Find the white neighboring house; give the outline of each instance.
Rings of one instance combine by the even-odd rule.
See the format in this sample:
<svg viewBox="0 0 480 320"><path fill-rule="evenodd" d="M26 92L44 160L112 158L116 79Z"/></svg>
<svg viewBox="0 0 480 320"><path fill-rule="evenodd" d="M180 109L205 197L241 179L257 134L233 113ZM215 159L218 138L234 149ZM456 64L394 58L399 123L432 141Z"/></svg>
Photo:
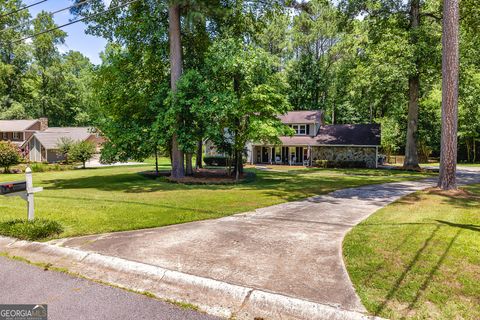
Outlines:
<svg viewBox="0 0 480 320"><path fill-rule="evenodd" d="M105 140L99 135L98 131L91 127L51 127L41 131L35 132L29 139L24 142L22 147L27 158L32 162L41 162L56 163L64 160L64 156L58 153L58 145L62 138L66 138L70 139L74 142L89 141L97 145L97 152Z"/></svg>

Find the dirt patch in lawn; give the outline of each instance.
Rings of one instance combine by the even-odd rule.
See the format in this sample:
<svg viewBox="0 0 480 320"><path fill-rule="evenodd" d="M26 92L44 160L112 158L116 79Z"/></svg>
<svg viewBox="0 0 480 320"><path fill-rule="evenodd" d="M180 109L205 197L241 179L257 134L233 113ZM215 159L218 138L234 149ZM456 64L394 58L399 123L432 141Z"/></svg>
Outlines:
<svg viewBox="0 0 480 320"><path fill-rule="evenodd" d="M464 189L448 190L443 190L439 188L435 187L434 188L430 188L426 190L427 193L432 194L444 196L457 198L464 199L471 199L480 200L480 196L477 195L472 192L469 191Z"/></svg>
<svg viewBox="0 0 480 320"><path fill-rule="evenodd" d="M255 178L255 174L251 172L246 172L240 176L239 180L237 182L234 176L228 174L227 170L219 169L198 169L190 176L186 176L180 179L175 179L170 176L171 172L166 170L164 171L160 171L158 174L154 171L149 171L141 172L141 174L147 177L154 179L160 177L164 179L169 182L175 183L188 184L232 184L246 182L251 181Z"/></svg>

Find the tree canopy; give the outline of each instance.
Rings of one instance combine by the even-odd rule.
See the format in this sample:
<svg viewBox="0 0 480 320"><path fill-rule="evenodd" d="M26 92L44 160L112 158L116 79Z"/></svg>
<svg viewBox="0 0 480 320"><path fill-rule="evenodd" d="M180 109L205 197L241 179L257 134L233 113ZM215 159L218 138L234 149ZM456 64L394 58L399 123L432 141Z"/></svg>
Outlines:
<svg viewBox="0 0 480 320"><path fill-rule="evenodd" d="M243 0L175 1L146 0L129 3L113 0L109 7L122 6L110 12L103 1L94 0L74 8L71 13L79 17L88 17L88 33L106 38L109 42L102 55L102 63L95 67L79 52L60 53L58 47L67 35L64 31L56 30L26 41L15 40L55 26L52 17L43 11L32 22L27 12L22 11L1 20L0 41L0 118L11 119L47 116L54 125L94 124L104 133L108 140L102 156L105 161L143 159L159 151L174 156L176 151L185 154L187 172L192 154L201 152L202 141L210 139L223 146L235 161L241 160L243 144L250 139L273 139L282 128L275 119L277 115L291 109L323 109L328 123L381 123L384 131L383 152L407 154L406 165L413 165L432 156L439 156L441 117L441 68L442 0L375 0L247 1ZM480 10L474 0L463 0L460 5L460 21L459 159L469 161L480 160L478 144L480 135L480 62L478 28L480 20ZM177 60L171 62L171 6L178 6L179 24ZM0 12L6 12L23 5L21 0L8 0L0 4ZM173 62L177 64L175 77L171 78Z"/></svg>

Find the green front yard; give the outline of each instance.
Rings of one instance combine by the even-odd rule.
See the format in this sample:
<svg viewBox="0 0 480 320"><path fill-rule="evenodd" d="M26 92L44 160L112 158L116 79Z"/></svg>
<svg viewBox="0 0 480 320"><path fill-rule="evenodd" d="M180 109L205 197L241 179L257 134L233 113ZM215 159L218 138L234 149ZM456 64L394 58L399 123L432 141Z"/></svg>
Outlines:
<svg viewBox="0 0 480 320"><path fill-rule="evenodd" d="M448 194L431 191L420 192L405 198L379 211L352 230L347 236L344 242L344 256L348 271L358 293L367 309L373 314L393 319L480 319L480 185L465 188L470 193Z"/></svg>
<svg viewBox="0 0 480 320"><path fill-rule="evenodd" d="M277 171L265 171L250 169L256 172L256 180L236 185L185 185L168 183L164 180L152 180L139 175L139 172L152 169L150 164L141 166L114 167L56 172L43 172L34 174L34 186L43 186L46 190L35 195L36 217L54 220L60 222L64 229L62 237L162 226L204 219L216 218L284 202L291 201L344 188L370 184L422 178L425 175L398 171L357 169L353 170L295 169L283 168ZM26 206L24 201L17 197L12 198L0 197L0 221L26 217ZM22 175L0 175L0 181L7 181L23 179ZM164 169L169 165L163 162Z"/></svg>

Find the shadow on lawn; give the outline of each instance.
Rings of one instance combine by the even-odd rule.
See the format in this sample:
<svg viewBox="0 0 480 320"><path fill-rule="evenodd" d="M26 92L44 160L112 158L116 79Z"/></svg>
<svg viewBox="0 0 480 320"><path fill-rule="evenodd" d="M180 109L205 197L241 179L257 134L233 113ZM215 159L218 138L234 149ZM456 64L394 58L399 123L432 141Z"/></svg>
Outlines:
<svg viewBox="0 0 480 320"><path fill-rule="evenodd" d="M105 191L117 191L131 193L137 193L152 192L164 190L167 191L176 189L176 185L168 183L159 183L135 173L122 173L118 174L97 176L92 176L69 179L62 179L44 180L46 190L65 189L95 189Z"/></svg>
<svg viewBox="0 0 480 320"><path fill-rule="evenodd" d="M441 225L437 225L435 229L431 232L430 236L426 239L421 248L418 250L413 258L402 273L397 279L381 304L377 308L374 313L376 316L380 315L387 305L394 297L396 293L400 290L401 286L405 279L420 260L422 255L427 248L430 244L432 240L441 227ZM419 290L409 306L409 308L417 301L420 295L420 290ZM428 288L428 282L423 286ZM437 263L437 267L431 270L435 270L439 267ZM442 259L438 262L440 263L444 260Z"/></svg>
<svg viewBox="0 0 480 320"><path fill-rule="evenodd" d="M440 223L445 224L451 227L455 227L469 230L474 231L480 232L480 225L468 224L459 224L441 220L435 220Z"/></svg>
<svg viewBox="0 0 480 320"><path fill-rule="evenodd" d="M268 190L268 194L280 197L288 201L306 197L310 195L302 191L307 188L306 183L311 183L331 187L338 183L338 178L332 177L324 177L318 176L312 179L303 175L287 173L288 172L257 172L257 177L252 181L236 184L224 185L220 184L202 185L193 185L170 183L161 179L153 180L140 175L136 173L123 173L108 175L82 177L70 179L55 179L42 181L46 190L88 189L95 189L103 191L114 191L130 193L146 193L159 191L198 190L220 190L243 189Z"/></svg>
<svg viewBox="0 0 480 320"><path fill-rule="evenodd" d="M147 193L159 191L166 191L217 190L259 190L266 196L276 197L285 201L294 201L320 194L324 194L339 189L355 187L367 184L383 183L394 180L398 175L383 171L361 170L357 171L349 170L326 171L314 169L296 172L298 173L276 171L272 172L256 170L256 180L237 184L225 185L218 184L206 185L189 185L169 183L162 179L152 180L136 173L122 173L107 175L81 177L70 179L52 179L43 181L46 190L63 189L95 189L105 191L113 191L129 193ZM366 192L362 199L374 199L379 195L374 186L370 192ZM394 188L388 192L396 193L398 190ZM345 194L347 200L351 195ZM340 197L337 201L343 201Z"/></svg>
<svg viewBox="0 0 480 320"><path fill-rule="evenodd" d="M95 201L113 203L120 203L137 205L155 207L159 208L174 209L178 211L183 211L191 213L199 212L200 213L213 216L219 216L218 211L195 208L184 207L176 205L175 206L171 205L167 205L163 203L152 203L131 201L119 200L113 200L103 199L99 200L90 198L86 198L58 196L43 196L42 199L60 199L64 200L64 199L76 201Z"/></svg>
<svg viewBox="0 0 480 320"><path fill-rule="evenodd" d="M393 225L436 225L428 238L424 242L415 255L405 268L401 275L397 279L383 301L374 312L376 316L380 315L390 301L394 298L396 294L401 288L405 280L417 264L421 264L424 263L421 258L429 246L437 246L438 244L434 239L438 231L443 227L450 227L459 228L450 240L435 264L433 265L410 302L408 306L408 311L412 311L428 287L436 273L443 264L455 242L464 230L480 231L480 225L466 224L459 224L441 220L436 220L438 224L432 223L414 223L392 224ZM407 239L418 231L418 226L396 247L394 251L398 250L406 243ZM382 263L374 270L378 273L383 267ZM369 224L372 225L385 225L383 224ZM404 320L407 316L402 317Z"/></svg>

